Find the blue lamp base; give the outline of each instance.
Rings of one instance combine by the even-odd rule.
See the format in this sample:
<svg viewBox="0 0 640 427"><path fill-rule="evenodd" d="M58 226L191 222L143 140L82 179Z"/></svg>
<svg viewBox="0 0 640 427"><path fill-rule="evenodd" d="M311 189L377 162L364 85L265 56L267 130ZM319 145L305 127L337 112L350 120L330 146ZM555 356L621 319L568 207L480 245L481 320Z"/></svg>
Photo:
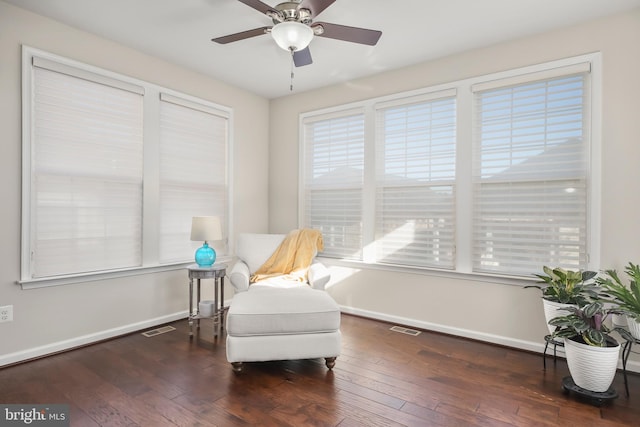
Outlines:
<svg viewBox="0 0 640 427"><path fill-rule="evenodd" d="M208 268L206 267L211 267L214 263L216 259L216 253L214 249L210 247L206 241L205 241L202 247L199 248L195 253L195 260L199 267Z"/></svg>

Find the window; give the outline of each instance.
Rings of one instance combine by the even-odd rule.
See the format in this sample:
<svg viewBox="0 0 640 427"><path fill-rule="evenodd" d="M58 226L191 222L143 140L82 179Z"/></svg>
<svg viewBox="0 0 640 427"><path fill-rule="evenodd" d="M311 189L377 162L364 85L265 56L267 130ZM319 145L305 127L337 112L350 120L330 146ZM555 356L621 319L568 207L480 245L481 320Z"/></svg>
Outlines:
<svg viewBox="0 0 640 427"><path fill-rule="evenodd" d="M587 205L589 130L588 126L589 84L588 64L575 74L570 70L559 70L563 75L524 83L492 82L489 89L482 85L475 89L476 125L474 131L473 214L473 271L507 273L524 275L538 270L544 265L585 268L587 264Z"/></svg>
<svg viewBox="0 0 640 427"><path fill-rule="evenodd" d="M160 109L160 262L172 262L183 261L186 254L192 255L203 242L190 242L191 217L213 215L224 219L228 208L227 195L226 147L228 114L226 112L170 95L161 93Z"/></svg>
<svg viewBox="0 0 640 427"><path fill-rule="evenodd" d="M360 112L347 111L335 117L317 117L304 123L303 130L305 145L304 181L305 225L322 231L325 248L324 255L352 259L362 259L363 231L362 213L363 209L364 155L364 115Z"/></svg>
<svg viewBox="0 0 640 427"><path fill-rule="evenodd" d="M31 177L32 203L30 233L33 237L31 266L33 278L139 266L142 258L141 242L142 220L142 90L135 92L69 75L49 68L53 64L43 61L34 61L34 90L32 169Z"/></svg>
<svg viewBox="0 0 640 427"><path fill-rule="evenodd" d="M434 269L497 276L530 277L544 265L576 269L597 268L597 238L599 169L593 159L600 149L596 131L600 122L595 106L599 101L599 54L593 54L370 100L302 115L303 137L301 225L320 229L325 236L325 256L403 267Z"/></svg>
<svg viewBox="0 0 640 427"><path fill-rule="evenodd" d="M25 47L23 51L23 124L23 238L21 283L54 281L72 277L90 277L98 274L189 262L199 242L189 242L191 216L198 215L219 215L225 224L228 209L227 156L229 111L225 108L162 88Z"/></svg>
<svg viewBox="0 0 640 427"><path fill-rule="evenodd" d="M385 263L454 269L455 218L456 111L455 92L449 91L444 94L430 95L429 99L407 103L407 100L377 106L376 129L377 150L375 227L376 261Z"/></svg>

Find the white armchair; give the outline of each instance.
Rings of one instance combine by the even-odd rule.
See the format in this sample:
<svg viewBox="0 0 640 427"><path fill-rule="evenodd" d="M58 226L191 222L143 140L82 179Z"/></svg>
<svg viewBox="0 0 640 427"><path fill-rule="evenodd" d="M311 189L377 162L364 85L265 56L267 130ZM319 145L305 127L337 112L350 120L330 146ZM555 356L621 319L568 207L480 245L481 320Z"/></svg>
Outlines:
<svg viewBox="0 0 640 427"><path fill-rule="evenodd" d="M236 292L248 291L251 275L258 270L275 251L287 235L281 234L262 234L244 233L239 235L236 244L236 250L237 260L230 273L230 281ZM330 281L330 272L321 262L313 262L309 269L307 276L308 284L293 280L288 280L283 277L277 277L264 280L251 285L252 288L273 287L283 288L307 285L314 289L324 290L325 286Z"/></svg>
<svg viewBox="0 0 640 427"><path fill-rule="evenodd" d="M271 256L286 236L282 234L247 234L239 235L236 244L237 261L230 271L230 281L235 291L227 316L226 327L227 331L226 346L227 358L236 373L241 372L244 362L255 362L277 360L324 358L327 368L332 369L341 349L340 308L330 295L323 290L331 278L328 269L318 262L313 262L307 273L308 283L281 276L272 277L250 284L250 278Z"/></svg>

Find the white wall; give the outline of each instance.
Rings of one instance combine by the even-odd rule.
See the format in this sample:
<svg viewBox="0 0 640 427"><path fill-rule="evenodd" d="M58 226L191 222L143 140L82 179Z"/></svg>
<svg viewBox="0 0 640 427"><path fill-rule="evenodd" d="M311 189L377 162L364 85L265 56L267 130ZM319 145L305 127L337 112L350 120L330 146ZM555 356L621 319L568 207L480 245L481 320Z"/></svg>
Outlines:
<svg viewBox="0 0 640 427"><path fill-rule="evenodd" d="M297 226L298 186L298 154L298 126L275 126L284 122L297 123L297 116L303 112L544 62L598 51L602 52L603 64L602 194L603 208L602 218L601 267L621 270L629 260L640 264L640 221L637 216L640 206L640 192L636 187L640 180L640 122L639 118L640 82L640 9L631 12L560 30L468 52L363 79L278 99L271 101L270 154L270 210L269 227L271 232L284 232ZM329 291L345 310L389 320L533 350L541 350L546 330L539 293L516 286L462 278L440 277L436 275L404 273L376 270L362 266L355 268L332 266L335 278ZM634 363L633 368L640 371L640 364Z"/></svg>
<svg viewBox="0 0 640 427"><path fill-rule="evenodd" d="M268 227L268 201L267 192L268 166L264 160L268 155L269 104L266 99L98 37L55 22L0 1L0 198L2 202L0 228L0 305L14 305L14 322L0 323L0 365L35 356L93 340L186 316L188 283L185 270L31 290L23 290L16 283L20 276L21 176L21 44L27 45L231 107L234 113L233 166L234 197L232 201L234 230L266 232Z"/></svg>

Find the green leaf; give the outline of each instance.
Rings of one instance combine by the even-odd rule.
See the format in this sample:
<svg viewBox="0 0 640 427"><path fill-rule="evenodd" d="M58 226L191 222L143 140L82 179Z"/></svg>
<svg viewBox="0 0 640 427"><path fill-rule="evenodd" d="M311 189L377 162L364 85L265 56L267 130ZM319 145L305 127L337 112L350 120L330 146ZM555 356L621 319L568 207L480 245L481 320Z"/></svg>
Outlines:
<svg viewBox="0 0 640 427"><path fill-rule="evenodd" d="M577 318L568 326L578 333L583 333L586 331L591 329L591 327L589 323L583 319L579 318Z"/></svg>
<svg viewBox="0 0 640 427"><path fill-rule="evenodd" d="M632 281L630 285L632 297L637 303L639 310L640 308L640 288L637 281Z"/></svg>
<svg viewBox="0 0 640 427"><path fill-rule="evenodd" d="M616 270L606 270L606 274L608 274L617 284L622 285L622 282L619 277Z"/></svg>
<svg viewBox="0 0 640 427"><path fill-rule="evenodd" d="M590 318L594 316L598 312L602 311L603 307L602 303L598 302L595 302L588 305L583 308L583 315L586 317Z"/></svg>
<svg viewBox="0 0 640 427"><path fill-rule="evenodd" d="M573 323L572 319L571 319L567 316L563 316L561 317L556 317L550 320L549 320L548 324L552 326L561 327L566 327L572 325Z"/></svg>
<svg viewBox="0 0 640 427"><path fill-rule="evenodd" d="M576 334L573 330L569 329L561 329L563 330L558 330L553 333L553 337L565 338L569 338L577 336L576 335Z"/></svg>
<svg viewBox="0 0 640 427"><path fill-rule="evenodd" d="M600 331L593 329L589 329L583 333L582 336L586 343L592 346L602 347L606 346L605 338L604 334Z"/></svg>

